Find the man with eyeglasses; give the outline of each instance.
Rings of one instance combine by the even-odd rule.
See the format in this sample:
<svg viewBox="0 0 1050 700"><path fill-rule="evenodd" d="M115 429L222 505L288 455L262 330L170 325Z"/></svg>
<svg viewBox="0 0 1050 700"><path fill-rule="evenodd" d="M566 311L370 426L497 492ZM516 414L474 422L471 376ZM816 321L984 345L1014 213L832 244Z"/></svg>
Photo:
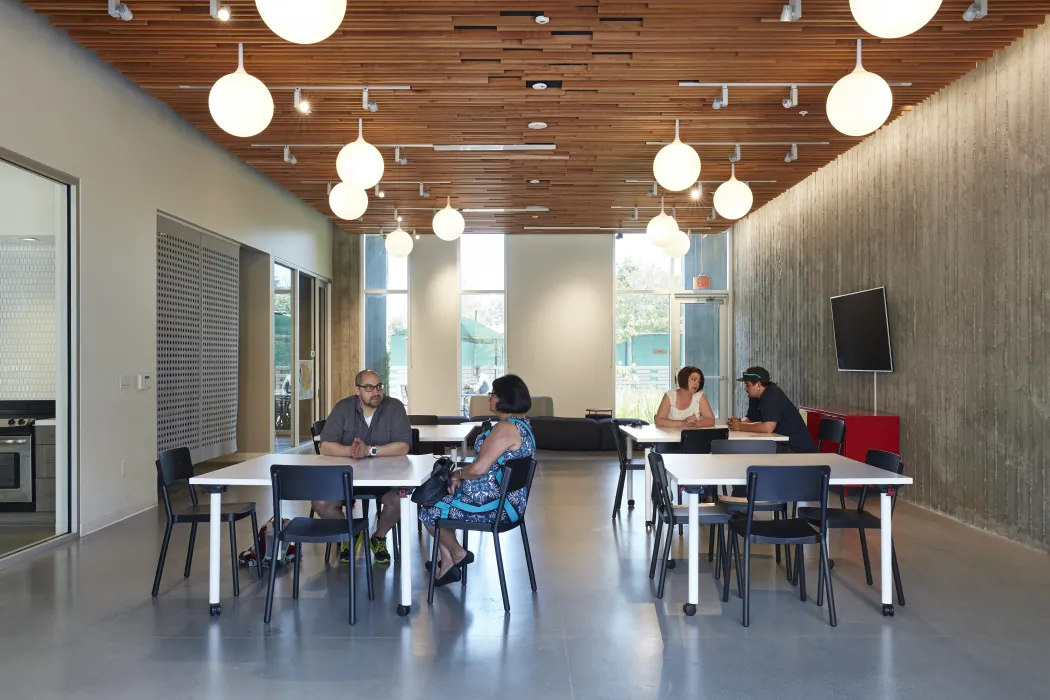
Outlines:
<svg viewBox="0 0 1050 700"><path fill-rule="evenodd" d="M409 452L412 440L412 429L405 407L399 400L385 396L379 375L366 369L356 375L355 382L357 394L342 400L336 404L328 418L320 437L320 450L322 455L359 459L405 455ZM388 564L391 558L386 545L386 535L400 518L400 500L396 490L379 487L354 489L355 495L375 496L381 508L375 534L371 538L370 544L376 563ZM343 501L313 501L313 507L320 517L326 519L345 519ZM351 560L349 543L343 543L339 559L346 564Z"/></svg>

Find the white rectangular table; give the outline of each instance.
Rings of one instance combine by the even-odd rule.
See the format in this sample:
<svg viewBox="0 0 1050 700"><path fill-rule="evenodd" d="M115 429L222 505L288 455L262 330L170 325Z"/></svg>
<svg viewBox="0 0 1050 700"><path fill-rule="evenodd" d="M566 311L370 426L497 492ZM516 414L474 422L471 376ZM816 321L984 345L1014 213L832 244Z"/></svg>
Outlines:
<svg viewBox="0 0 1050 700"><path fill-rule="evenodd" d="M653 521L652 513L651 484L652 479L648 461L650 445L666 443L680 443L682 429L670 428L660 428L654 425L648 425L639 427L621 426L621 430L630 438L627 445L627 453L628 459L632 459L633 447L634 443L645 445L644 461L645 507L645 521L647 526L651 526ZM727 439L734 440L748 439L757 440L766 440L778 442L786 442L789 437L774 433L756 433L730 430ZM633 481L628 474L627 485L628 503L633 499ZM716 425L706 429L726 429L727 425Z"/></svg>
<svg viewBox="0 0 1050 700"><path fill-rule="evenodd" d="M413 425L412 428L418 430L421 442L439 443L443 445L460 443L462 454L466 455L469 447L466 442L467 437L472 429L482 424L478 422L465 422L465 423L446 425ZM313 441L318 442L321 437L315 436Z"/></svg>
<svg viewBox="0 0 1050 700"><path fill-rule="evenodd" d="M913 483L913 479L831 453L809 454L788 453L765 455L664 455L663 460L668 473L676 479L681 486L746 486L746 469L752 465L774 466L827 465L831 468L830 484L834 486L867 485L880 487L881 549L881 596L884 615L893 616L892 556L892 496L894 487ZM700 543L699 530L699 494L689 491L687 498L689 525L688 556L688 572L689 578L688 599L683 609L687 615L695 614L698 599Z"/></svg>
<svg viewBox="0 0 1050 700"><path fill-rule="evenodd" d="M210 494L209 608L212 615L221 614L220 593L220 517L222 492L231 486L243 486L268 487L272 485L270 471L271 465L308 465L353 466L353 487L386 487L399 489L402 502L400 519L403 536L400 557L400 603L397 608L398 614L404 616L411 611L412 565L413 547L405 544L415 527L417 516L416 504L409 497L412 490L422 484L431 474L435 459L432 455L412 455L353 460L355 459L296 454L267 454L203 475L191 478L190 483L201 488Z"/></svg>

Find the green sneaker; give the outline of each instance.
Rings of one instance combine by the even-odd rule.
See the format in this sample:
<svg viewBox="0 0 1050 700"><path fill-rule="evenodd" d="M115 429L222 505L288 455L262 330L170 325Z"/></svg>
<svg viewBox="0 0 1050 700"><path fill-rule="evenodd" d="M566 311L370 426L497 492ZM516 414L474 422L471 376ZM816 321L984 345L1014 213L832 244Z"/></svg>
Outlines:
<svg viewBox="0 0 1050 700"><path fill-rule="evenodd" d="M370 541L374 561L379 564L390 564L391 558L387 546L385 538L380 539L375 536L373 536Z"/></svg>
<svg viewBox="0 0 1050 700"><path fill-rule="evenodd" d="M349 543L344 542L340 544L339 555L339 559L340 563L348 564L351 560L351 552L350 548Z"/></svg>

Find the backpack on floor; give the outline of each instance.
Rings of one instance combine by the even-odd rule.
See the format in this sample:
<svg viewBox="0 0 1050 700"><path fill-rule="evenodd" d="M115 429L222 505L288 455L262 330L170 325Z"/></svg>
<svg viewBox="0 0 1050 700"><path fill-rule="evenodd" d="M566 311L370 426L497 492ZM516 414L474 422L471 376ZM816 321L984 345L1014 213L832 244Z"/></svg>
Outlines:
<svg viewBox="0 0 1050 700"><path fill-rule="evenodd" d="M272 518L261 527L258 534L261 550L261 566L266 567L271 565L271 553L273 549L273 534L272 530L273 520ZM282 543L277 558L278 566L294 562L297 555L296 546L291 543ZM242 566L255 567L260 565L260 557L253 546L239 554L238 560ZM288 525L290 519L282 518L282 528Z"/></svg>

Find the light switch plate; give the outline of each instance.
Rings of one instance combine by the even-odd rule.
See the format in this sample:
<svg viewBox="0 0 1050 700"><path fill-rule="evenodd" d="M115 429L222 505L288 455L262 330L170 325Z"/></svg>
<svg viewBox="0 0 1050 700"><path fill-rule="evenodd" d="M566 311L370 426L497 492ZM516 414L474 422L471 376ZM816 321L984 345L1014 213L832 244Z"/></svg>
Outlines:
<svg viewBox="0 0 1050 700"><path fill-rule="evenodd" d="M120 375L119 380L119 385L121 390L126 390L130 389L131 385L131 379L130 375Z"/></svg>

